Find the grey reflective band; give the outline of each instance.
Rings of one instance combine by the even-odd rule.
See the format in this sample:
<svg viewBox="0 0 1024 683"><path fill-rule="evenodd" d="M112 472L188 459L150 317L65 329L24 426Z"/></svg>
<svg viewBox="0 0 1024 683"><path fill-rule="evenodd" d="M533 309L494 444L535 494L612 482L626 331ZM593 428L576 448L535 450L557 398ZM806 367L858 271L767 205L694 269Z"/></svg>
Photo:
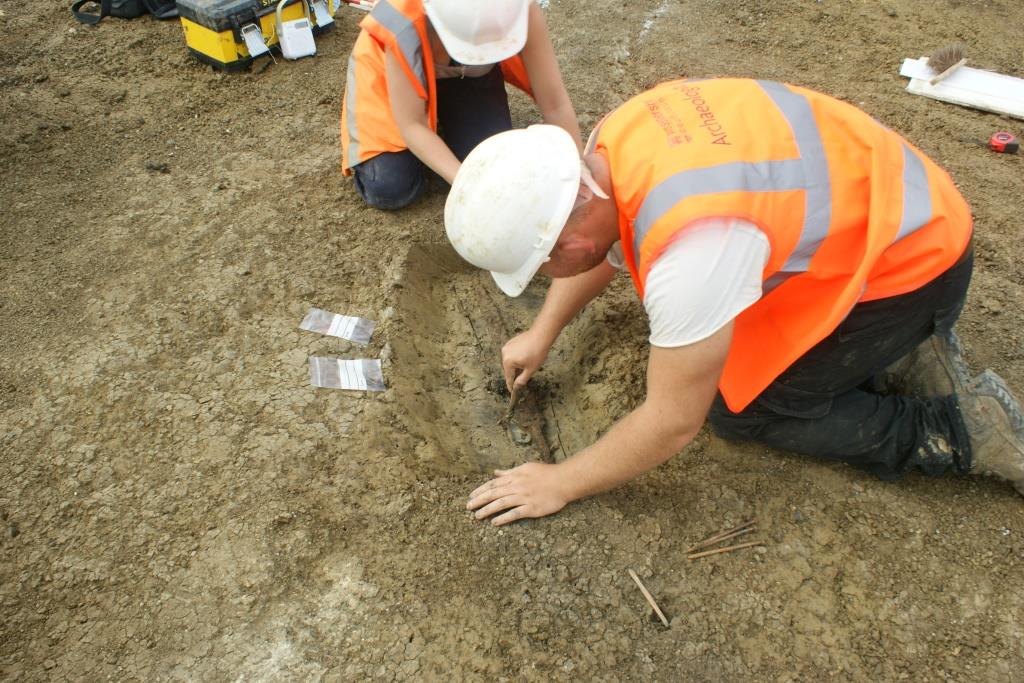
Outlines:
<svg viewBox="0 0 1024 683"><path fill-rule="evenodd" d="M800 190L805 192L804 220L798 243L781 270L793 273L806 271L814 254L827 235L831 219L831 188L828 165L818 127L808 100L780 83L758 81L788 122L800 155L794 159L757 162L735 162L704 168L685 170L668 177L652 189L645 198L634 222L634 251L639 254L641 245L648 232L664 215L680 202L692 196L730 192L775 192Z"/></svg>
<svg viewBox="0 0 1024 683"><path fill-rule="evenodd" d="M902 145L904 157L903 182L903 205L900 226L892 242L895 243L930 223L933 213L932 199L926 170L923 162L916 152L904 142ZM762 286L762 295L765 295L792 277L801 273L785 269L775 273L765 280Z"/></svg>
<svg viewBox="0 0 1024 683"><path fill-rule="evenodd" d="M762 296L764 296L785 282L792 277L801 274L800 272L789 272L780 270L767 278L762 284Z"/></svg>
<svg viewBox="0 0 1024 683"><path fill-rule="evenodd" d="M912 233L930 222L932 215L932 200L929 188L927 173L923 163L916 153L907 144L903 143L904 160L903 181L903 207L900 225L894 242Z"/></svg>
<svg viewBox="0 0 1024 683"><path fill-rule="evenodd" d="M408 65L412 69L419 80L425 91L429 91L425 70L422 45L414 24L398 11L386 0L378 0L371 13L376 20L395 35L399 49Z"/></svg>
<svg viewBox="0 0 1024 683"><path fill-rule="evenodd" d="M827 236L832 214L830 177L828 163L818 126L809 102L806 98L794 92L783 84L769 81L757 81L773 100L788 122L798 147L803 170L806 174L805 185L805 213L801 234L796 247L787 259L781 270L802 272L807 270L811 259Z"/></svg>
<svg viewBox="0 0 1024 683"><path fill-rule="evenodd" d="M802 189L804 184L803 170L800 160L785 160L753 163L733 162L710 167L686 170L670 176L654 187L645 197L634 223L634 246L637 254L644 238L653 225L682 200L696 195L743 191L777 191Z"/></svg>
<svg viewBox="0 0 1024 683"><path fill-rule="evenodd" d="M350 55L347 69L345 102L346 108L346 124L349 136L348 159L349 166L353 167L360 163L360 146L358 130L356 119L357 94L356 79L356 64L354 55Z"/></svg>

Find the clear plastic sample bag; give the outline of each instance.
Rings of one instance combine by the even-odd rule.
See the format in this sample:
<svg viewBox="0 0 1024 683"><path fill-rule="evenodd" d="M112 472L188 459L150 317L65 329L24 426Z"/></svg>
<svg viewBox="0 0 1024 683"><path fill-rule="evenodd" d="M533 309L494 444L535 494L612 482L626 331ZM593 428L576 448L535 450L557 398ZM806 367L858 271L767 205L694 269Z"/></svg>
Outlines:
<svg viewBox="0 0 1024 683"><path fill-rule="evenodd" d="M375 322L364 318L341 315L317 308L312 308L307 314L300 324L301 329L341 338L363 345L367 345L375 328Z"/></svg>
<svg viewBox="0 0 1024 683"><path fill-rule="evenodd" d="M350 360L331 357L321 357L311 356L309 360L310 382L314 387L366 391L384 391L385 387L380 360L362 359Z"/></svg>

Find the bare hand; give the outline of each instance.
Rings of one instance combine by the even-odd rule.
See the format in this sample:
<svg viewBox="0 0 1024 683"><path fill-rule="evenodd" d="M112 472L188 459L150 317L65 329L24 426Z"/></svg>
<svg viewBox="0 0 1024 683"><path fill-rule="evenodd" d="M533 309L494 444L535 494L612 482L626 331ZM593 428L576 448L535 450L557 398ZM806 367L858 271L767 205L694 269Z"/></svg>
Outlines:
<svg viewBox="0 0 1024 683"><path fill-rule="evenodd" d="M564 485L557 465L529 462L509 470L495 470L496 477L473 491L467 504L467 509L476 511L476 519L484 519L503 512L490 520L496 526L521 519L542 517L560 511L571 499L563 490Z"/></svg>
<svg viewBox="0 0 1024 683"><path fill-rule="evenodd" d="M504 345L501 352L502 358L502 365L507 387L511 391L514 385L522 387L526 385L533 373L539 369L545 361L550 349L551 343L539 334L530 329L514 337Z"/></svg>

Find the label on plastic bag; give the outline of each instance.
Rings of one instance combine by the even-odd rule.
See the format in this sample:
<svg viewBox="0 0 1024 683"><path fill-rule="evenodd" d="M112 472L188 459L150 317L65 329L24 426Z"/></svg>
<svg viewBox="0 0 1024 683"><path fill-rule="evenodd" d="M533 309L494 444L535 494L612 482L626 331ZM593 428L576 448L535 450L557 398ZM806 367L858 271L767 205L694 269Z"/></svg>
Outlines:
<svg viewBox="0 0 1024 683"><path fill-rule="evenodd" d="M326 335L338 337L363 345L368 343L375 327L375 322L361 318L337 314L317 308L312 308L300 324L300 329L311 331Z"/></svg>
<svg viewBox="0 0 1024 683"><path fill-rule="evenodd" d="M361 359L349 360L332 357L318 357L314 356L309 358L310 381L313 387L366 391L384 391L385 387L380 360Z"/></svg>

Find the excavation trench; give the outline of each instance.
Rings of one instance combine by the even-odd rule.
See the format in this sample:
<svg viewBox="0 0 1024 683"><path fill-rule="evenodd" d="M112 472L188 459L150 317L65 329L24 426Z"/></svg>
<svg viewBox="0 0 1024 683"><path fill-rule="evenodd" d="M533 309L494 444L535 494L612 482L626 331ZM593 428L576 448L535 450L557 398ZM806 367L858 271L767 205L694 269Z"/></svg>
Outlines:
<svg viewBox="0 0 1024 683"><path fill-rule="evenodd" d="M515 300L504 297L487 274L462 262L447 246L431 245L413 248L408 255L405 278L397 298L395 325L390 336L393 353L391 385L395 388L402 424L418 440L417 456L425 462L449 471L482 471L511 466L531 460L552 462L565 458L558 411L566 408L553 399L543 378L536 378L520 395L510 420L504 420L510 401L502 374L499 355L503 342L527 326L544 292L531 290Z"/></svg>

